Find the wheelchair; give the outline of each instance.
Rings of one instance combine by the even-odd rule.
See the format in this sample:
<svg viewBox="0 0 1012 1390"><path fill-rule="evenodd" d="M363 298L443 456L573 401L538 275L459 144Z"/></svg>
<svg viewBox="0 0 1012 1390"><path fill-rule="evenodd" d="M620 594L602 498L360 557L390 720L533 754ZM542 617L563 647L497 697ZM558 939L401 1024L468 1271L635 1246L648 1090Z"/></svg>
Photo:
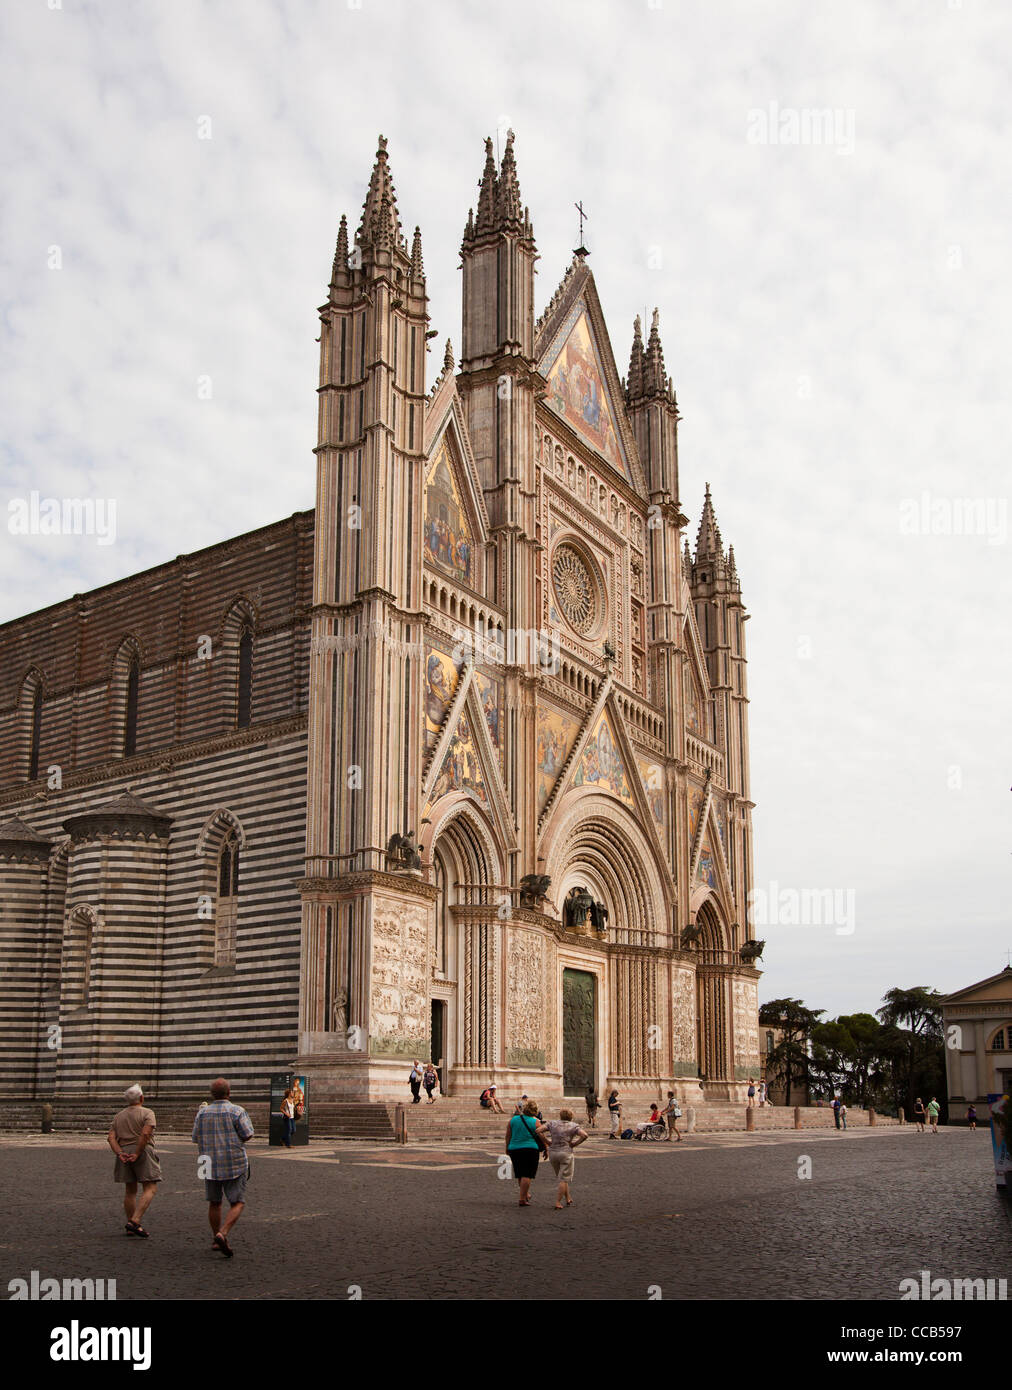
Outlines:
<svg viewBox="0 0 1012 1390"><path fill-rule="evenodd" d="M633 1138L638 1140L653 1141L657 1141L666 1139L667 1133L667 1127L666 1122L662 1119L661 1121L648 1125L642 1130L638 1129L634 1130Z"/></svg>

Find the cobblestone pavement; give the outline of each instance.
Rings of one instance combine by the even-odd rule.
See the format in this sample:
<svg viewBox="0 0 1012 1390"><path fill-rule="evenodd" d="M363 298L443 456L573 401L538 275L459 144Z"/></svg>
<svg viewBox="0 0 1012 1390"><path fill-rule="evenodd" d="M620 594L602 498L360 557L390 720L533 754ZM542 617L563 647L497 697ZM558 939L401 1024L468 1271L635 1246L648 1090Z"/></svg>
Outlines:
<svg viewBox="0 0 1012 1390"><path fill-rule="evenodd" d="M896 1299L904 1277L1012 1278L1010 1206L995 1194L989 1134L955 1129L920 1135L912 1130L693 1136L679 1144L590 1143L577 1153L573 1208L556 1212L551 1170L542 1164L530 1209L518 1208L516 1184L500 1178L499 1149L475 1144L400 1147L326 1141L290 1153L251 1143L253 1169L248 1206L234 1234L236 1257L229 1262L211 1249L194 1148L179 1137L158 1143L165 1179L146 1220L152 1239L126 1238L112 1155L99 1137L2 1136L0 1147L0 1290L16 1277L116 1278L118 1299L347 1299L431 1299L644 1300L659 1288L662 1299ZM804 1155L811 1161L811 1179L799 1177Z"/></svg>

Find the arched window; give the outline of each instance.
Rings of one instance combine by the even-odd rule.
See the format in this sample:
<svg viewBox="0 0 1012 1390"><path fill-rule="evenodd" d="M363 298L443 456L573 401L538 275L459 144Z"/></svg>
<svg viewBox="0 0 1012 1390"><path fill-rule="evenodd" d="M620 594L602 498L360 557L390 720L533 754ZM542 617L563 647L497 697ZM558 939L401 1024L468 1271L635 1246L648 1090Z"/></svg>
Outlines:
<svg viewBox="0 0 1012 1390"><path fill-rule="evenodd" d="M43 696L41 684L37 684L32 699L29 750L28 780L33 781L39 776Z"/></svg>
<svg viewBox="0 0 1012 1390"><path fill-rule="evenodd" d="M136 751L138 710L140 667L138 659L134 657L131 661L127 679L123 753L127 757L133 756Z"/></svg>
<svg viewBox="0 0 1012 1390"><path fill-rule="evenodd" d="M61 1002L63 1010L69 1011L89 1006L95 927L98 921L93 908L80 906L70 912L65 933L61 985Z"/></svg>
<svg viewBox="0 0 1012 1390"><path fill-rule="evenodd" d="M237 915L239 883L239 858L240 854L238 837L233 830L223 839L218 858L218 888L215 906L215 966L234 966L236 958Z"/></svg>
<svg viewBox="0 0 1012 1390"><path fill-rule="evenodd" d="M253 649L253 633L249 627L244 626L240 634L238 656L237 705L236 728L248 728L251 721Z"/></svg>
<svg viewBox="0 0 1012 1390"><path fill-rule="evenodd" d="M1006 1044L1006 1032L1010 1034L1009 1040L1012 1044L1012 1029L1007 1029L1001 1026L994 1034L988 1046L987 1050L994 1052L1003 1052L1011 1049L1007 1049Z"/></svg>

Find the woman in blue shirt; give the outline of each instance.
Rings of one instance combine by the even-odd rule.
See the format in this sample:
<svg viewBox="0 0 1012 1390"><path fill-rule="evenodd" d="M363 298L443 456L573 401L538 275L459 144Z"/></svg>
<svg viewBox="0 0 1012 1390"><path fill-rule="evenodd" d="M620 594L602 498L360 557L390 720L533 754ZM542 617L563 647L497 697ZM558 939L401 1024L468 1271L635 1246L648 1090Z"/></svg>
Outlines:
<svg viewBox="0 0 1012 1390"><path fill-rule="evenodd" d="M539 1137L543 1139L548 1128L539 1121L536 1101L528 1100L521 1111L510 1118L506 1133L506 1149L511 1161L515 1177L520 1183L520 1206L530 1205L530 1183L536 1177L540 1153Z"/></svg>

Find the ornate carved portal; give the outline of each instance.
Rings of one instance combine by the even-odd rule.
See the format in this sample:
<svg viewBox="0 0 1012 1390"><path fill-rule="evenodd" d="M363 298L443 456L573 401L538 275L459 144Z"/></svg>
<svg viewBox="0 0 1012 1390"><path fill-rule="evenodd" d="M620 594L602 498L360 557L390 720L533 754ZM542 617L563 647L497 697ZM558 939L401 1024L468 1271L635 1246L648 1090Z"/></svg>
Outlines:
<svg viewBox="0 0 1012 1390"><path fill-rule="evenodd" d="M592 973L566 968L563 972L563 1006L562 1029L563 1057L563 1090L566 1095L582 1095L589 1084L595 1083L596 1035L596 978Z"/></svg>

